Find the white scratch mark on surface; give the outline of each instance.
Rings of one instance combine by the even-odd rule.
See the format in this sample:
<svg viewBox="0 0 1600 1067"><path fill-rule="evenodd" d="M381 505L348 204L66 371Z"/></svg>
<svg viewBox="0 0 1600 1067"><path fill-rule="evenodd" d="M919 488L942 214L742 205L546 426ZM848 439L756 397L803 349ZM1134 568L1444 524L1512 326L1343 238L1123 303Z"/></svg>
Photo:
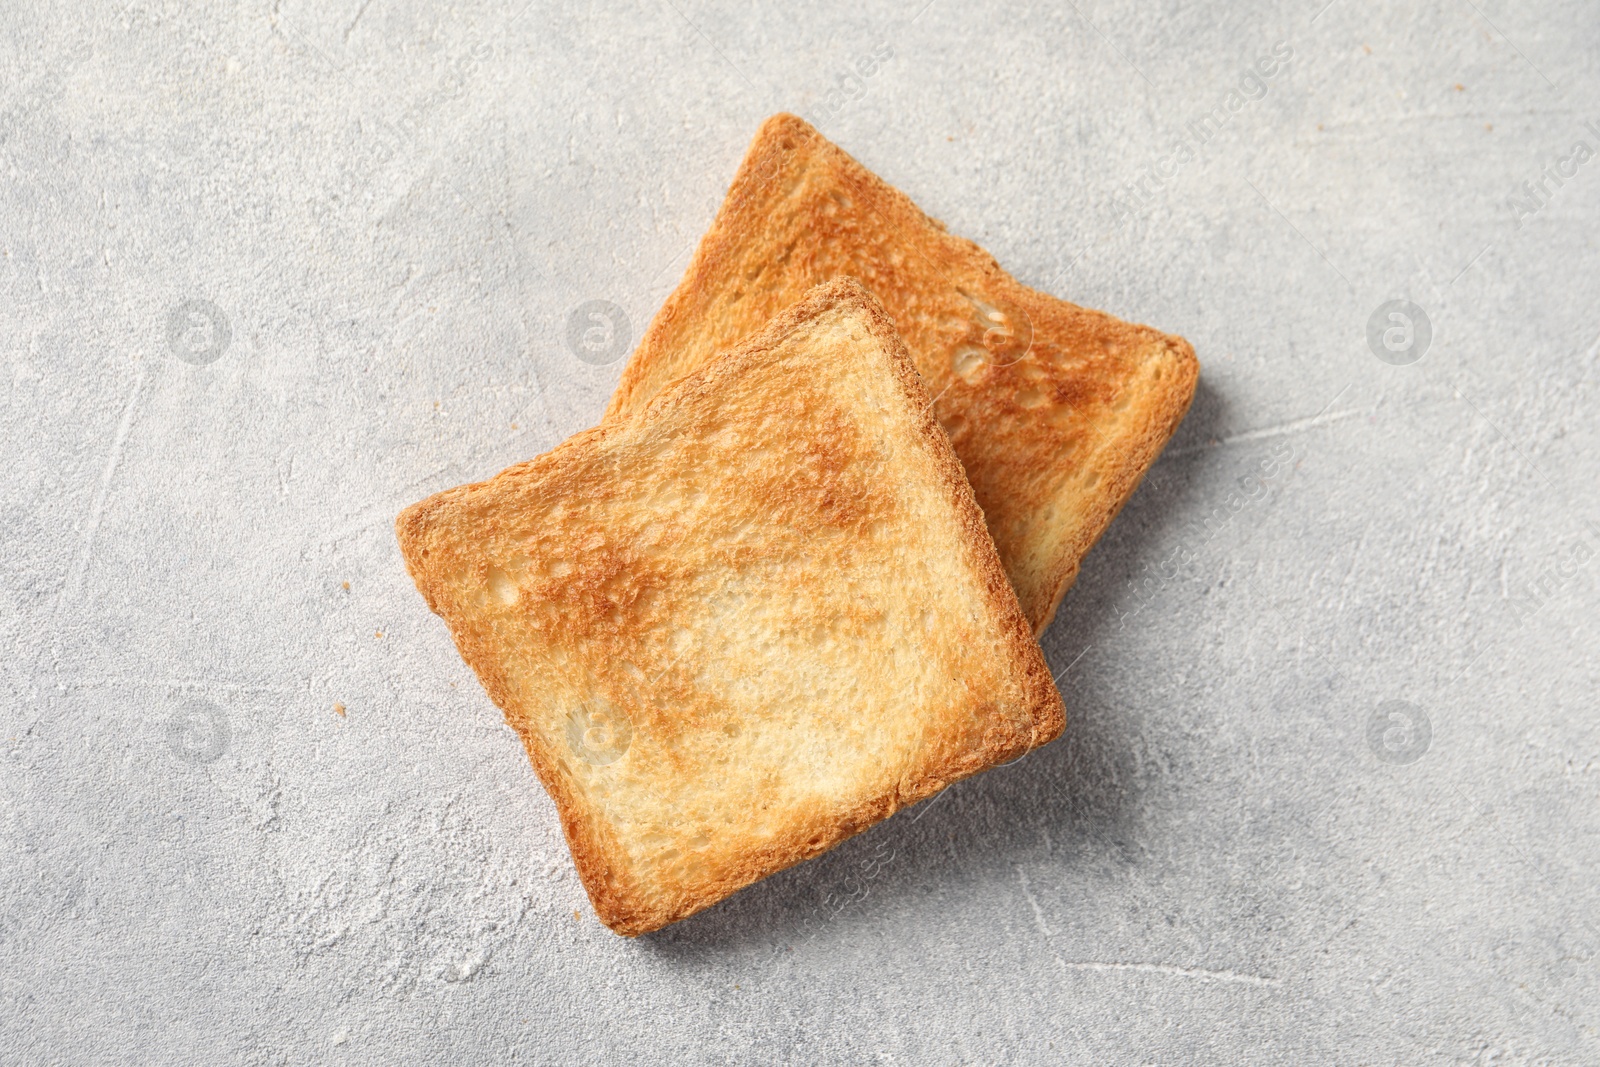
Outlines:
<svg viewBox="0 0 1600 1067"><path fill-rule="evenodd" d="M1493 244L1486 246L1475 256L1468 263L1455 277L1451 282L1449 287L1451 287L1459 281L1483 255L1489 251Z"/></svg>
<svg viewBox="0 0 1600 1067"><path fill-rule="evenodd" d="M122 456L126 440L137 412L145 379L145 372L142 365L139 370L110 449L91 512L85 526L83 538L78 554L63 591L63 601L75 598L80 588L91 557L94 539L102 520L111 485Z"/></svg>
<svg viewBox="0 0 1600 1067"><path fill-rule="evenodd" d="M1068 961L1057 957L1057 962L1065 969L1072 970L1110 972L1121 971L1147 973L1224 983L1264 986L1274 986L1278 984L1278 979L1230 971L1180 967L1166 964L1095 961Z"/></svg>
<svg viewBox="0 0 1600 1067"><path fill-rule="evenodd" d="M182 692L186 691L242 693L258 693L293 696L309 692L310 686L293 687L218 680L214 678L199 677L190 679L130 676L72 676L58 675L44 680L40 684L56 688L61 691L95 689L128 690L156 689Z"/></svg>
<svg viewBox="0 0 1600 1067"><path fill-rule="evenodd" d="M1037 925L1043 934L1047 937L1054 937L1054 931L1050 929L1039 903L1032 891L1025 872L1019 864L1015 868L1017 872L1022 891L1033 911Z"/></svg>
<svg viewBox="0 0 1600 1067"><path fill-rule="evenodd" d="M373 0L363 0L358 9L354 17L344 30L343 39L344 43L348 44L352 33L355 29L366 13Z"/></svg>
<svg viewBox="0 0 1600 1067"><path fill-rule="evenodd" d="M379 524L394 522L399 512L406 505L391 502L374 505L365 509L334 531L322 536L316 543L323 546L333 546L364 533ZM411 503L423 487L435 484L442 475L459 470L461 464L453 460L408 483L398 491L398 497Z"/></svg>
<svg viewBox="0 0 1600 1067"><path fill-rule="evenodd" d="M1370 526L1364 525L1358 542L1352 554L1350 564L1340 585L1338 603L1334 610L1336 616L1342 614L1347 603L1350 586L1363 559L1367 539Z"/></svg>
<svg viewBox="0 0 1600 1067"><path fill-rule="evenodd" d="M1267 439L1304 432L1329 424L1366 414L1365 410L1356 409L1327 415L1320 415L1236 434L1186 448L1164 452L1162 458L1173 458L1193 454L1228 445Z"/></svg>
<svg viewBox="0 0 1600 1067"><path fill-rule="evenodd" d="M1087 652L1092 646L1092 642L1090 645L1086 645L1072 661L1057 674L1052 678L1053 682L1059 684L1060 679L1068 673Z"/></svg>
<svg viewBox="0 0 1600 1067"><path fill-rule="evenodd" d="M1583 355L1584 360L1593 361L1598 353L1600 353L1600 336L1598 336L1594 342Z"/></svg>
<svg viewBox="0 0 1600 1067"><path fill-rule="evenodd" d="M667 262L649 285L650 291L654 291L670 280L672 268L697 246L694 241L686 245Z"/></svg>
<svg viewBox="0 0 1600 1067"><path fill-rule="evenodd" d="M935 795L919 805L920 809L909 821L914 824L927 814L932 807L951 793L953 789L953 785L945 788Z"/></svg>

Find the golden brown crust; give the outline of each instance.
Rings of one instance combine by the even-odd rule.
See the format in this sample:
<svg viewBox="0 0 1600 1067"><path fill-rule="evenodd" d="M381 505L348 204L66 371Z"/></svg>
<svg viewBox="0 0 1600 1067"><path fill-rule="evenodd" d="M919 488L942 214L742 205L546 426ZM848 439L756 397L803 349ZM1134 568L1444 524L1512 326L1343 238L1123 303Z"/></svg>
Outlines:
<svg viewBox="0 0 1600 1067"><path fill-rule="evenodd" d="M658 313L626 368L606 412L608 420L638 410L667 383L758 328L811 286L840 276L856 276L886 307L935 400L937 417L953 441L1006 569L1036 634L1047 625L1086 552L1121 507L1186 411L1199 373L1193 350L1184 340L1065 302L1017 283L978 245L953 235L798 117L777 114L759 130L719 212L680 284Z"/></svg>
<svg viewBox="0 0 1600 1067"><path fill-rule="evenodd" d="M635 417L606 423L485 482L451 489L402 512L396 529L410 575L524 743L536 772L554 799L580 875L600 918L619 933L639 934L685 917L753 881L812 856L946 785L1056 737L1064 724L1062 705L921 381L888 316L857 283L845 279L817 289L754 337L664 390Z"/></svg>

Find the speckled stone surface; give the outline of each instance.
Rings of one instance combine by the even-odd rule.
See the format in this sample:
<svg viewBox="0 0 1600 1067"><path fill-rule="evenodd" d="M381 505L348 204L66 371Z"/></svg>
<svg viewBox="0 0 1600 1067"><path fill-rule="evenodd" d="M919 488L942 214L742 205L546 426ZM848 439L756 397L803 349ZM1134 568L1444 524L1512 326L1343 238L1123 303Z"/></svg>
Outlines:
<svg viewBox="0 0 1600 1067"><path fill-rule="evenodd" d="M0 6L0 640L0 1061L10 1063L1600 1064L1600 658L1597 654L1600 175L1600 13L1586 0L1151 4L1080 0L1047 10L946 0L806 6L668 0L607 10L536 2L110 2ZM666 932L629 942L597 925L525 756L402 571L390 524L405 503L540 452L597 420L632 341L679 276L761 118L794 109L1032 286L1191 338L1204 369L1192 414L1085 567L1043 643L1069 708L1067 735Z"/></svg>

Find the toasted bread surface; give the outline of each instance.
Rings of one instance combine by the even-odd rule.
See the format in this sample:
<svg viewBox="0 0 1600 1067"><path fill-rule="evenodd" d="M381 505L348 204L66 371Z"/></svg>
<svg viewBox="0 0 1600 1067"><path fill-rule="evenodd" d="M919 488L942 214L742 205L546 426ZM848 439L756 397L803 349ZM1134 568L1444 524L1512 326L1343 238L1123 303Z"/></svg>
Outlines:
<svg viewBox="0 0 1600 1067"><path fill-rule="evenodd" d="M746 342L674 383L632 417L613 419L489 480L440 493L402 512L396 529L409 573L523 743L558 809L579 873L601 920L630 936L676 921L767 875L807 858L958 780L1057 737L1065 721L1059 695L997 557L970 489L891 319L855 281L821 286Z"/></svg>
<svg viewBox="0 0 1600 1067"><path fill-rule="evenodd" d="M763 124L681 283L658 312L626 367L606 412L609 419L637 412L668 383L760 327L812 286L843 275L858 278L884 304L914 359L978 499L1007 574L1036 633L1046 628L1085 554L1119 510L1189 407L1199 365L1187 341L1043 294L1017 282L977 245L950 233L798 117L781 113Z"/></svg>

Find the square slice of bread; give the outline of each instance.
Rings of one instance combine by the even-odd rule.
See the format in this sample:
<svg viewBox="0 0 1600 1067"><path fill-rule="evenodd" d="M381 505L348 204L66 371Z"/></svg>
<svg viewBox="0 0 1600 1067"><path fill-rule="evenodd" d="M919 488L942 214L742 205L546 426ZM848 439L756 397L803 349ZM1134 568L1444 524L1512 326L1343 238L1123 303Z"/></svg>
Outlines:
<svg viewBox="0 0 1600 1067"><path fill-rule="evenodd" d="M580 875L601 920L629 936L679 920L772 873L808 858L960 779L1056 738L1064 726L1063 706L923 385L887 314L855 281L823 285L741 345L674 383L633 417L613 419L487 481L445 491L403 511L396 527L410 575L516 732L555 802Z"/></svg>
<svg viewBox="0 0 1600 1067"><path fill-rule="evenodd" d="M783 113L764 122L679 287L658 312L624 371L606 417L623 417L639 410L668 383L754 331L812 286L843 275L857 278L884 304L909 349L972 485L1008 575L1037 634L1047 626L1086 553L1129 496L1189 407L1199 366L1187 341L1055 298L1017 283L978 245L953 235L802 120Z"/></svg>

